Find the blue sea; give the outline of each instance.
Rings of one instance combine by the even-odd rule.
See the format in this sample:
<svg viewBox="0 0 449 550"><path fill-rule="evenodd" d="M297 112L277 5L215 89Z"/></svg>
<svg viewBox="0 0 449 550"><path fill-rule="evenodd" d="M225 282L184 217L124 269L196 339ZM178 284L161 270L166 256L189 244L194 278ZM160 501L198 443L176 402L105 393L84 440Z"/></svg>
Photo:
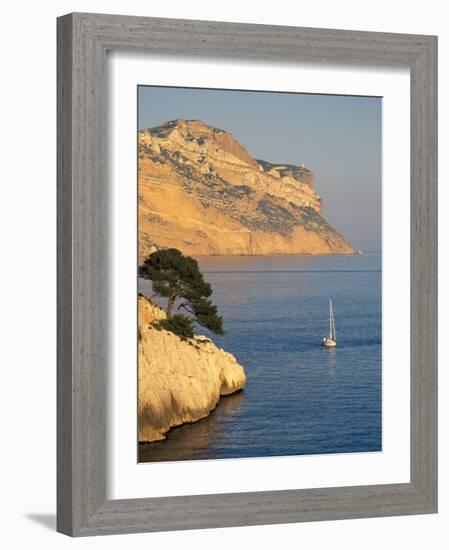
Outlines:
<svg viewBox="0 0 449 550"><path fill-rule="evenodd" d="M247 384L244 391L221 399L219 404L209 417L198 422L170 430L165 441L138 446L140 462L175 460L212 459L380 451L382 446L381 396L382 390L381 313L381 255L367 254L358 256L281 257L197 257L201 270L213 289L213 298L223 318L226 333L222 337L208 334L217 345L234 354L247 373ZM329 297L333 302L338 348L326 349L321 346L321 338L328 333ZM139 291L151 296L151 282L139 280Z"/></svg>

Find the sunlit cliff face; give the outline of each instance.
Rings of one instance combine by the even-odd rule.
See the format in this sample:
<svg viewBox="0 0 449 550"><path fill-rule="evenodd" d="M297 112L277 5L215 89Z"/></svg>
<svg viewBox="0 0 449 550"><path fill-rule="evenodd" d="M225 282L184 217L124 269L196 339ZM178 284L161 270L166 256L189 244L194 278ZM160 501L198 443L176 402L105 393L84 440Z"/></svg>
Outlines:
<svg viewBox="0 0 449 550"><path fill-rule="evenodd" d="M139 254L141 259L156 247L176 247L184 253L193 255L210 254L252 255L257 254L316 254L353 253L352 247L321 215L321 199L313 188L313 173L302 165L275 164L252 158L248 151L228 132L207 125L197 120L174 120L157 127L139 132Z"/></svg>
<svg viewBox="0 0 449 550"><path fill-rule="evenodd" d="M207 416L216 406L222 395L229 395L243 388L246 382L245 371L232 354L228 353L203 336L197 336L189 341L183 341L173 333L155 328L154 322L165 317L165 313L146 298L140 295L138 299L139 321L138 370L138 402L139 442L148 442L164 439L166 433L171 428L187 422L194 422Z"/></svg>

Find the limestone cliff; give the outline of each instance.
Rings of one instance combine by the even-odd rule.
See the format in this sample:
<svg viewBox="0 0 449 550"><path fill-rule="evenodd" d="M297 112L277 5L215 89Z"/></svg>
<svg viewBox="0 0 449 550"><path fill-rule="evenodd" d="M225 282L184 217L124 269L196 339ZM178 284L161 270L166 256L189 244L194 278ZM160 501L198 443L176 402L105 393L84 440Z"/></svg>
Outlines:
<svg viewBox="0 0 449 550"><path fill-rule="evenodd" d="M139 443L164 439L167 431L172 427L188 422L194 422L208 415L217 405L221 395L227 395L242 389L246 381L244 369L238 363L233 355L217 347L207 337L199 336L190 341L183 341L177 336L165 330L158 330L152 325L155 321L165 318L165 312L143 297L139 295L139 335L138 394Z"/></svg>
<svg viewBox="0 0 449 550"><path fill-rule="evenodd" d="M157 127L139 131L139 253L141 259L149 253L154 245L161 247L174 247L189 255L233 254L237 255L276 254L317 254L354 253L353 247L321 216L322 200L313 188L313 173L302 165L276 164L252 158L248 151L228 132L207 125L198 120L174 120Z"/></svg>

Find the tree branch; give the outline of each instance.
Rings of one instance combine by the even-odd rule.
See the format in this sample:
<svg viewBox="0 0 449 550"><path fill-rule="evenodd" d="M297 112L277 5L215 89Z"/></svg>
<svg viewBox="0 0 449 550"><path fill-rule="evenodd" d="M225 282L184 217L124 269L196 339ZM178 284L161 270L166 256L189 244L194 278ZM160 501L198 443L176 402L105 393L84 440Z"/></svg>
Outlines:
<svg viewBox="0 0 449 550"><path fill-rule="evenodd" d="M182 309L186 310L186 311L192 315L195 315L195 311L192 309L191 308L189 303L187 302L185 302L181 304L177 307L177 310Z"/></svg>

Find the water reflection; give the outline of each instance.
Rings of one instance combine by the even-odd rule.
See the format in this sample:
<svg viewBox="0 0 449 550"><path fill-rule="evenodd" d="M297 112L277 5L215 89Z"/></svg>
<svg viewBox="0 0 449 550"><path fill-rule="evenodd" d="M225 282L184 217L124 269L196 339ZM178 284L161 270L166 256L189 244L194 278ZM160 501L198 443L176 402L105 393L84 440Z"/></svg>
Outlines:
<svg viewBox="0 0 449 550"><path fill-rule="evenodd" d="M336 348L324 348L323 360L328 370L328 374L331 379L335 378L336 374L337 362L337 358L338 352Z"/></svg>
<svg viewBox="0 0 449 550"><path fill-rule="evenodd" d="M195 423L183 425L175 428L168 432L166 440L139 445L139 462L151 462L167 460L189 460L197 458L204 458L205 453L210 454L214 448L219 448L222 431L227 423L232 422L232 417L241 413L245 398L245 392L241 391L235 394L222 397L216 409L207 417Z"/></svg>

